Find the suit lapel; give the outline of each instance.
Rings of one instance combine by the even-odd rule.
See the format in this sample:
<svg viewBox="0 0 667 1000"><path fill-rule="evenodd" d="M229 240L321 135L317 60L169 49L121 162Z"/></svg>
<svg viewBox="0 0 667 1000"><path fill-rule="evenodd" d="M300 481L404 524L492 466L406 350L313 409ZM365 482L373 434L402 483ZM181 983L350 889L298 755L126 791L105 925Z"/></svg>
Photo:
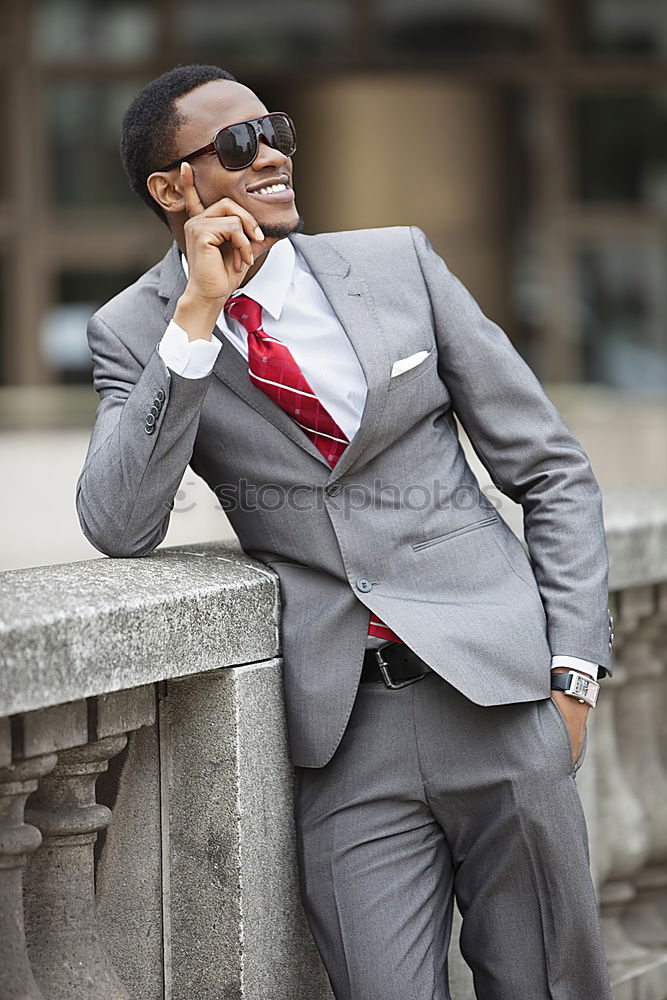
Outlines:
<svg viewBox="0 0 667 1000"><path fill-rule="evenodd" d="M322 237L292 236L291 240L308 264L350 340L364 372L367 384L367 397L358 430L329 476L329 483L351 471L365 454L374 438L386 400L389 365L389 360L370 294L364 282L350 274L350 264ZM295 421L249 379L246 361L216 326L214 333L221 341L222 347L212 372L256 411L273 424L310 455L330 469L325 458ZM172 320L177 301L185 288L186 281L178 246L174 243L163 260L158 292L165 301L165 322Z"/></svg>
<svg viewBox="0 0 667 1000"><path fill-rule="evenodd" d="M161 298L165 300L165 317L168 323L172 318L178 299L185 289L186 281L180 258L180 250L175 240L164 257L161 264L158 292Z"/></svg>
<svg viewBox="0 0 667 1000"><path fill-rule="evenodd" d="M307 435L295 422L292 417L283 410L265 393L251 382L249 376L247 362L237 349L228 341L216 325L214 334L223 344L214 365L213 373L256 411L289 437L293 441L311 455L329 468L327 461Z"/></svg>
<svg viewBox="0 0 667 1000"><path fill-rule="evenodd" d="M361 458L367 457L370 445L379 438L377 431L387 397L390 363L385 340L382 335L372 298L365 282L354 276L349 264L324 237L295 236L291 238L298 251L302 254L321 287L350 341L364 372L367 384L367 394L359 428L329 476L330 483L359 466Z"/></svg>
<svg viewBox="0 0 667 1000"><path fill-rule="evenodd" d="M246 361L216 326L213 332L222 345L213 369L213 374L256 411L273 424L310 455L329 468L325 458L295 421L261 390L250 381ZM186 281L178 246L175 241L163 259L158 289L158 293L165 301L165 322L172 320L178 299L185 289Z"/></svg>

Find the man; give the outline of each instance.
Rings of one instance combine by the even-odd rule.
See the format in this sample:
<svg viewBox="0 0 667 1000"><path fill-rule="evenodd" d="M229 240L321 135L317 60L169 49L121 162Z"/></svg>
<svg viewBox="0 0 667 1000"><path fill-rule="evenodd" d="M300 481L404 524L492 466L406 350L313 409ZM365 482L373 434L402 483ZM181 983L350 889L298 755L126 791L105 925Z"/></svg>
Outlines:
<svg viewBox="0 0 667 1000"><path fill-rule="evenodd" d="M257 96L217 67L178 67L149 84L127 110L121 152L134 191L166 222L175 241L163 260L99 311L88 324L95 383L101 400L76 499L83 531L95 546L112 556L146 555L164 539L175 494L188 462L218 494L246 551L275 569L280 579L285 700L295 775L295 812L302 897L314 936L338 1000L439 1000L449 996L446 959L455 894L463 914L462 950L474 973L477 995L488 1000L604 1000L611 997L590 874L584 820L573 777L583 757L586 717L600 677L611 669L606 556L600 493L585 455L503 332L485 316L418 229L404 228L302 236L292 183L293 125L285 113L269 113ZM458 442L455 412L499 489L522 505L529 556L480 490Z"/></svg>

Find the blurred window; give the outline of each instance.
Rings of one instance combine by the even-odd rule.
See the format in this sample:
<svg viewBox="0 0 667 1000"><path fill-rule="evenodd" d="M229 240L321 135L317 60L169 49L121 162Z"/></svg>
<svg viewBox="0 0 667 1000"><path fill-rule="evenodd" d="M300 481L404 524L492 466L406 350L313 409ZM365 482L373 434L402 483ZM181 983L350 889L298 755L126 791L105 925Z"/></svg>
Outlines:
<svg viewBox="0 0 667 1000"><path fill-rule="evenodd" d="M8 353L8 344L10 336L10 317L8 316L7 287L7 273L5 255L5 249L0 241L0 386L4 385L8 382L6 364Z"/></svg>
<svg viewBox="0 0 667 1000"><path fill-rule="evenodd" d="M579 36L582 47L591 52L645 55L663 58L667 57L667 3L663 0L575 0L574 8L579 24Z"/></svg>
<svg viewBox="0 0 667 1000"><path fill-rule="evenodd" d="M40 0L34 7L34 45L36 57L45 62L103 62L122 63L144 58L156 52L159 34L157 14L153 3L148 0L125 0L110 2L95 0Z"/></svg>
<svg viewBox="0 0 667 1000"><path fill-rule="evenodd" d="M80 206L102 207L106 205L139 204L130 189L119 158L119 136L123 112L142 84L135 81L125 81L121 83L70 83L54 84L43 92L43 104L48 140L52 197L56 204L69 207Z"/></svg>
<svg viewBox="0 0 667 1000"><path fill-rule="evenodd" d="M408 57L435 57L445 55L482 55L490 53L520 52L534 47L539 37L544 6L539 0L466 0L411 0L410 4L402 0L377 0L375 10L380 29L381 43L385 53L400 59Z"/></svg>
<svg viewBox="0 0 667 1000"><path fill-rule="evenodd" d="M112 272L108 270L104 272L84 271L62 273L57 280L57 300L43 317L40 332L40 349L47 364L63 383L90 383L91 360L86 335L87 320L100 306L137 279L138 271Z"/></svg>
<svg viewBox="0 0 667 1000"><path fill-rule="evenodd" d="M628 390L664 392L667 388L667 245L662 238L642 239L618 238L583 247L576 259L578 298L577 320L582 342L585 379Z"/></svg>
<svg viewBox="0 0 667 1000"><path fill-rule="evenodd" d="M339 60L343 54L349 30L348 26L350 5L339 0L283 0L278 5L272 0L253 0L252 6L242 3L222 3L218 0L188 0L179 11L183 30L182 39L185 50L193 61L211 62L240 73L244 67L265 68L284 66L293 69L304 63L330 64Z"/></svg>
<svg viewBox="0 0 667 1000"><path fill-rule="evenodd" d="M604 94L583 97L578 100L575 113L578 158L577 171L577 196L585 202L619 202L636 203L657 208L667 209L667 90L657 93L621 94Z"/></svg>

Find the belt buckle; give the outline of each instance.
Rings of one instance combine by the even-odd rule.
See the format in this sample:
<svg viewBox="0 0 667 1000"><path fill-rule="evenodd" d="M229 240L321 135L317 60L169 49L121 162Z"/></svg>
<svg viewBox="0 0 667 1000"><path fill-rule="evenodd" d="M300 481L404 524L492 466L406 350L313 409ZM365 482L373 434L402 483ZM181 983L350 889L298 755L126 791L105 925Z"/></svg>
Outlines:
<svg viewBox="0 0 667 1000"><path fill-rule="evenodd" d="M389 664L382 656L381 650L383 646L374 651L374 652L381 675L386 686L391 689L399 689L409 685L419 680L426 675L424 673L410 677L398 682L394 682L388 670Z"/></svg>

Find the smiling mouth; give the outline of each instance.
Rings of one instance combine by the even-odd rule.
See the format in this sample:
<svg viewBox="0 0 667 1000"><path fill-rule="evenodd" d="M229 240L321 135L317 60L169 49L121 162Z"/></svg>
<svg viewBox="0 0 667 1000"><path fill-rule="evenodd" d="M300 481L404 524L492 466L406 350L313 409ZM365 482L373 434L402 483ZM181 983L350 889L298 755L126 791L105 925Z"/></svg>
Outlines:
<svg viewBox="0 0 667 1000"><path fill-rule="evenodd" d="M264 181L258 181L246 188L248 194L266 201L273 202L284 202L293 201L294 194L289 182L289 177L285 173L268 178Z"/></svg>
<svg viewBox="0 0 667 1000"><path fill-rule="evenodd" d="M256 193L262 195L266 195L288 190L288 185L281 183L266 186L249 193Z"/></svg>
<svg viewBox="0 0 667 1000"><path fill-rule="evenodd" d="M267 185L248 192L250 196L260 199L266 202L286 203L294 201L294 193L290 186L284 183L276 183L278 184Z"/></svg>

